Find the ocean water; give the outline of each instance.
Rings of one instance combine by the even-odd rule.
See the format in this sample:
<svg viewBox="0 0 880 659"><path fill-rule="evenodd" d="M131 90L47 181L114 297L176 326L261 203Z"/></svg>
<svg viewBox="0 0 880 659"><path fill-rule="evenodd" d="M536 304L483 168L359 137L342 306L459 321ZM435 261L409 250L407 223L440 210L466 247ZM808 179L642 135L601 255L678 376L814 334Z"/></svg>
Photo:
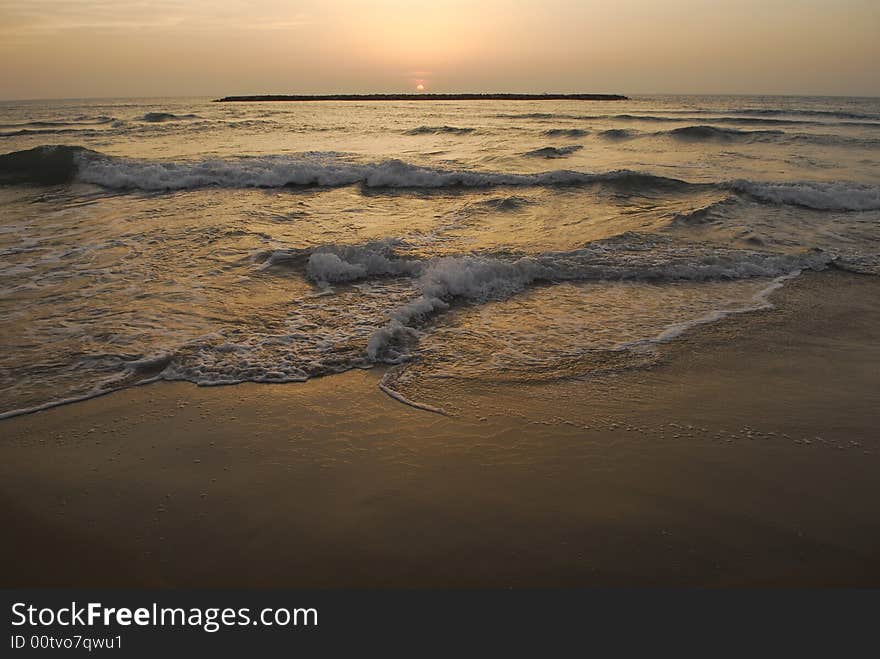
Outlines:
<svg viewBox="0 0 880 659"><path fill-rule="evenodd" d="M391 365L382 385L393 396L418 405L418 382L530 381L589 377L598 364L636 364L662 342L724 316L766 307L769 293L803 271L836 268L880 275L880 98L669 97L617 101L213 103L210 99L139 99L0 103L0 413L5 416L161 379L214 385L244 382L291 383L352 369Z"/></svg>

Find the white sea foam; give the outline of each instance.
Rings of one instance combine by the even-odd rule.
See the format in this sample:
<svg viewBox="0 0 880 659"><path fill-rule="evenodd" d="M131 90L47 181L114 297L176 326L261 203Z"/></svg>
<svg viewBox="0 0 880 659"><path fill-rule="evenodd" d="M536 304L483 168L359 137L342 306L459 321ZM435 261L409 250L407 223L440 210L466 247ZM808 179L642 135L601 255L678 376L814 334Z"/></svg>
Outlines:
<svg viewBox="0 0 880 659"><path fill-rule="evenodd" d="M715 322L731 315L752 312L767 309L772 309L774 305L770 301L771 294L783 287L785 282L801 275L801 270L795 270L790 273L774 278L768 285L752 298L751 304L732 309L722 309L716 310L695 319L672 324L657 336L649 340L649 343L665 342L675 339L696 326Z"/></svg>
<svg viewBox="0 0 880 659"><path fill-rule="evenodd" d="M422 410L443 415L449 414L442 408L415 401L406 397L392 388L388 384L388 375L387 373L379 383L379 388L389 396L402 403L411 407Z"/></svg>
<svg viewBox="0 0 880 659"><path fill-rule="evenodd" d="M582 281L644 281L648 282L732 280L759 277L781 277L804 269L823 270L833 261L832 255L816 250L796 255L716 249L699 250L675 248L646 250L643 246L600 245L583 249L508 260L479 256L448 257L433 260L422 269L417 285L422 295L391 313L387 324L372 334L366 354L370 359L395 363L405 360L407 346L419 335L414 327L435 311L446 309L456 299L482 301L507 297L539 282Z"/></svg>
<svg viewBox="0 0 880 659"><path fill-rule="evenodd" d="M358 163L325 154L296 156L267 156L235 159L187 162L151 161L109 157L85 151L76 156L78 165L76 179L115 189L178 190L211 186L232 188L300 186L312 185L333 187L357 184L375 188L417 188L584 185L594 183L608 183L633 187L672 186L710 187L714 184L696 184L646 173L627 170L593 173L559 170L528 174L465 170L450 170L414 165L398 160L388 160L377 163ZM747 195L757 200L770 203L796 205L819 210L844 211L880 210L880 185L843 182L790 182L784 183L737 180L713 185Z"/></svg>
<svg viewBox="0 0 880 659"><path fill-rule="evenodd" d="M91 151L76 155L78 180L116 189L167 190L180 190L211 186L233 188L301 186L312 185L333 187L357 184L378 188L419 188L576 185L598 182L635 182L688 185L682 181L626 170L618 170L598 174L564 170L528 174L444 169L420 166L393 159L375 163L357 163L325 154L306 154L302 156L262 156L230 160L180 161L156 161L109 157Z"/></svg>
<svg viewBox="0 0 880 659"><path fill-rule="evenodd" d="M357 280L368 277L412 274L418 272L422 266L421 262L393 257L393 248L398 243L395 239L370 243L363 246L321 246L311 253L307 264L306 273L313 280L320 283L334 283Z"/></svg>
<svg viewBox="0 0 880 659"><path fill-rule="evenodd" d="M796 205L818 210L833 211L859 211L880 210L880 186L876 185L838 182L806 182L784 183L755 182L740 180L727 184L730 189L747 194L758 200L778 204Z"/></svg>

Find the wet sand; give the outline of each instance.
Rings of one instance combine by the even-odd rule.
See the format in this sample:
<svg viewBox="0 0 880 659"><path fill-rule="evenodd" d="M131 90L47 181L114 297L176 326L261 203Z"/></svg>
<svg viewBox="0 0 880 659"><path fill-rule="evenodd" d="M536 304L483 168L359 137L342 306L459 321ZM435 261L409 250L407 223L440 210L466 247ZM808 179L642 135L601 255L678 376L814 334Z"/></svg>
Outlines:
<svg viewBox="0 0 880 659"><path fill-rule="evenodd" d="M0 522L5 530L0 552L3 586L418 587L511 587L608 585L767 586L880 586L880 439L877 428L880 403L880 279L829 271L800 277L772 297L778 309L743 315L701 327L664 346L654 366L559 383L511 384L441 383L430 402L456 412L445 416L407 407L378 389L379 371L357 371L300 384L202 388L182 383L155 384L0 422Z"/></svg>

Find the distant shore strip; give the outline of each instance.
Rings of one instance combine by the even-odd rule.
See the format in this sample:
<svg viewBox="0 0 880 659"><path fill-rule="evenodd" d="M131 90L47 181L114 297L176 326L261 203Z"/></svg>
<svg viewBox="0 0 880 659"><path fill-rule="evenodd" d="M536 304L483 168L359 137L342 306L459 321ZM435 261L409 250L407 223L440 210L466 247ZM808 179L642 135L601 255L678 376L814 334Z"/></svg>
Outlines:
<svg viewBox="0 0 880 659"><path fill-rule="evenodd" d="M322 95L258 95L226 96L213 102L253 102L276 101L497 101L540 100L544 101L553 100L610 101L629 100L627 96L612 94L526 94L503 93L499 94L344 94Z"/></svg>

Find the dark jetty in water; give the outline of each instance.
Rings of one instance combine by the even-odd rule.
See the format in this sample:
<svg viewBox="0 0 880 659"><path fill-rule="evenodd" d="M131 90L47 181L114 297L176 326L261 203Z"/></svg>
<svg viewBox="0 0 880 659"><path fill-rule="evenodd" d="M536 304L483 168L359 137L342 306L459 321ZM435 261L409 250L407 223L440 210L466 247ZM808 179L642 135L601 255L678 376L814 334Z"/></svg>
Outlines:
<svg viewBox="0 0 880 659"><path fill-rule="evenodd" d="M602 101L630 100L626 96L610 94L528 94L502 93L500 94L345 94L323 95L259 95L229 96L214 100L217 102L247 102L270 101L473 101L499 100L504 101L527 100L569 100Z"/></svg>

